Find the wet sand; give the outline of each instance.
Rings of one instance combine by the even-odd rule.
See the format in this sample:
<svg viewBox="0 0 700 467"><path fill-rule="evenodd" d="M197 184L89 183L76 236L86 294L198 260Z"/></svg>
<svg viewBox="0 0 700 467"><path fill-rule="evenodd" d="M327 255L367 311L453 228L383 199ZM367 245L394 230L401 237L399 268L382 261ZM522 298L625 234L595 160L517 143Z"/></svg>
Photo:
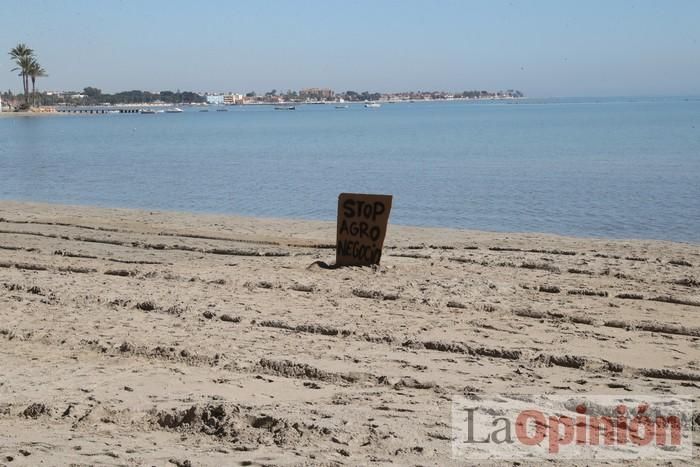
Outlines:
<svg viewBox="0 0 700 467"><path fill-rule="evenodd" d="M700 246L654 241L623 241L389 226L381 268L327 269L313 265L316 261L334 262L335 223L0 202L0 465L92 465L277 465L461 465L450 457L450 396L500 393L699 394L700 371Z"/></svg>

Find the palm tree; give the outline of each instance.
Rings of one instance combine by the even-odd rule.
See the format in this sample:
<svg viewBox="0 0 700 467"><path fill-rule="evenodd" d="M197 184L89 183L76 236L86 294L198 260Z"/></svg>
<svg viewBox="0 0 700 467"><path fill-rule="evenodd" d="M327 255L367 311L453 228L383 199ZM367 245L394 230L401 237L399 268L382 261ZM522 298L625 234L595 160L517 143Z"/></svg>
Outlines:
<svg viewBox="0 0 700 467"><path fill-rule="evenodd" d="M28 104L29 82L29 73L28 73L34 58L34 51L25 44L20 42L17 46L10 50L9 54L18 67L13 68L12 71L20 71L19 77L21 75L24 92L25 104Z"/></svg>
<svg viewBox="0 0 700 467"><path fill-rule="evenodd" d="M12 69L12 71L19 71L18 76L22 77L23 86L24 92L24 97L25 103L28 103L29 97L29 71L32 65L33 59L34 58L27 56L23 57L20 57L16 62L18 66Z"/></svg>
<svg viewBox="0 0 700 467"><path fill-rule="evenodd" d="M36 79L39 77L44 77L48 76L45 69L35 60L37 59L33 59L27 70L27 75L31 78L32 86L32 101L33 105L36 105Z"/></svg>

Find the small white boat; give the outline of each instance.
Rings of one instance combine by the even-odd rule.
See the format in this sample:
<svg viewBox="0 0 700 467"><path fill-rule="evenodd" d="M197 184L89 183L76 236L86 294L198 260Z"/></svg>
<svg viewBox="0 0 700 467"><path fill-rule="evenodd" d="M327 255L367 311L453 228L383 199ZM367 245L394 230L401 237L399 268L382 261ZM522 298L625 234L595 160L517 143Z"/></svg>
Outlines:
<svg viewBox="0 0 700 467"><path fill-rule="evenodd" d="M143 114L155 114L156 112L154 110L150 109L140 109L140 113Z"/></svg>
<svg viewBox="0 0 700 467"><path fill-rule="evenodd" d="M167 113L182 113L183 111L183 110L177 107L173 108L169 108L164 111Z"/></svg>
<svg viewBox="0 0 700 467"><path fill-rule="evenodd" d="M364 107L367 108L377 108L381 107L381 104L377 103L365 103Z"/></svg>
<svg viewBox="0 0 700 467"><path fill-rule="evenodd" d="M335 108L338 109L348 109L349 107L349 105L336 105Z"/></svg>
<svg viewBox="0 0 700 467"><path fill-rule="evenodd" d="M278 106L273 109L277 110L294 110L296 109L295 106Z"/></svg>

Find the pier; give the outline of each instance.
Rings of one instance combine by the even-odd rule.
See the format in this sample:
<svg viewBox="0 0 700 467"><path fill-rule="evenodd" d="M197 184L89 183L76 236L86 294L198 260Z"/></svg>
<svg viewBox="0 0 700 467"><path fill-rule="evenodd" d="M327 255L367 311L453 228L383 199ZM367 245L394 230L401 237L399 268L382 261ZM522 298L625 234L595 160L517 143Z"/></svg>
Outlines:
<svg viewBox="0 0 700 467"><path fill-rule="evenodd" d="M91 107L87 106L61 106L56 108L56 112L61 113L93 114L104 114L115 113L126 114L139 113L141 108L135 107L124 107L102 106L95 106Z"/></svg>

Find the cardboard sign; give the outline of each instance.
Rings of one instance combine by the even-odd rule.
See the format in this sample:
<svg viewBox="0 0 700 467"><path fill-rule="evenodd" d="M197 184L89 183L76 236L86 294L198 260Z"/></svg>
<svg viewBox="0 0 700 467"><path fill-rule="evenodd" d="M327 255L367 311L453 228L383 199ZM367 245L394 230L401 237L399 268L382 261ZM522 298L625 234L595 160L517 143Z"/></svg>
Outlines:
<svg viewBox="0 0 700 467"><path fill-rule="evenodd" d="M343 193L339 195L338 211L336 255L336 266L368 266L380 263L382 248L385 237L392 200L392 195L379 195Z"/></svg>

